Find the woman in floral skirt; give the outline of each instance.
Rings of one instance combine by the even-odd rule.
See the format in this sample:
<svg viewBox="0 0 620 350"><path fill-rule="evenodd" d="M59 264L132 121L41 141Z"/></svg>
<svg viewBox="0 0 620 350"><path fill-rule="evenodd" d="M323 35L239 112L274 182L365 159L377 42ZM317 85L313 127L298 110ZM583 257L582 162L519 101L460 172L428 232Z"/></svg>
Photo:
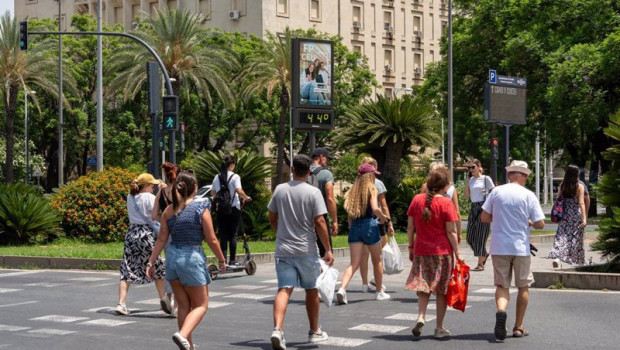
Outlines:
<svg viewBox="0 0 620 350"><path fill-rule="evenodd" d="M414 336L420 336L421 330L425 323L425 317L431 292L436 294L436 303L437 325L434 331L434 338L442 338L450 336L450 331L442 327L447 307L446 295L454 263L454 257L460 261L463 261L458 249L457 226L458 216L452 201L444 196L450 184L447 168L439 168L432 171L426 179L427 193L418 194L413 199L407 212L408 218L409 256L412 263L411 271L405 285L406 289L416 291L418 295L418 319L412 331Z"/></svg>
<svg viewBox="0 0 620 350"><path fill-rule="evenodd" d="M560 261L568 264L581 265L585 264L585 254L583 246L584 240L584 229L587 223L587 215L584 198L585 188L583 184L579 182L579 168L574 165L569 165L565 171L564 177L559 189L559 196L563 196L563 215L561 221L559 222L552 250L549 255L549 258L554 259L553 266L558 267Z"/></svg>

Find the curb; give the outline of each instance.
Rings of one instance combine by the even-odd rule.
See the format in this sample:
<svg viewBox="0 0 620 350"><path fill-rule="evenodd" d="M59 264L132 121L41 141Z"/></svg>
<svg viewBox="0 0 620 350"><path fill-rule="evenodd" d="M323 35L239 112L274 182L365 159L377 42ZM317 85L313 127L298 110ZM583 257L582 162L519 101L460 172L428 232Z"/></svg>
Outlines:
<svg viewBox="0 0 620 350"><path fill-rule="evenodd" d="M589 290L611 290L620 291L620 274L604 273L576 272L577 271L560 271L556 272L533 272L535 281L531 288L547 288L556 284L559 283L567 288L571 288Z"/></svg>

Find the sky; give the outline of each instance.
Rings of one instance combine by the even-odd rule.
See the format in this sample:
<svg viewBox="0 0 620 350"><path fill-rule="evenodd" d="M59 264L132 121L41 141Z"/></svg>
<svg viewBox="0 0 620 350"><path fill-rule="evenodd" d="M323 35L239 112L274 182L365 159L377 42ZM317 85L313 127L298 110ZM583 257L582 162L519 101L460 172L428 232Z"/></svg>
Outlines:
<svg viewBox="0 0 620 350"><path fill-rule="evenodd" d="M0 15L2 15L7 11L5 10L9 10L12 15L14 12L14 1L12 0L0 0Z"/></svg>

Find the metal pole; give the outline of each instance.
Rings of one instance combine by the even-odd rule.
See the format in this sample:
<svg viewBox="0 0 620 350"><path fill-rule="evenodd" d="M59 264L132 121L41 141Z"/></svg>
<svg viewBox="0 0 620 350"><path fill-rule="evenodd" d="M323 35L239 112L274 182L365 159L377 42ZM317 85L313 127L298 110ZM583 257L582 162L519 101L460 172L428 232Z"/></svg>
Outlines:
<svg viewBox="0 0 620 350"><path fill-rule="evenodd" d="M102 85L102 38L99 34L97 37L97 105L96 128L96 146L97 150L96 154L97 158L97 171L99 172L103 170L103 108ZM101 0L98 0L97 5L97 31L102 32L102 7Z"/></svg>
<svg viewBox="0 0 620 350"><path fill-rule="evenodd" d="M442 116L441 121L441 134L442 144L441 148L442 156L442 163L445 164L445 149L444 134L445 136L444 129L444 119Z"/></svg>
<svg viewBox="0 0 620 350"><path fill-rule="evenodd" d="M312 153L316 147L316 134L314 130L310 130L309 132L310 150L310 154L312 154Z"/></svg>
<svg viewBox="0 0 620 350"><path fill-rule="evenodd" d="M536 195L538 200L540 201L540 149L540 145L539 132L537 129L536 144L535 150L536 156Z"/></svg>
<svg viewBox="0 0 620 350"><path fill-rule="evenodd" d="M29 146L28 142L29 137L28 132L28 105L27 100L28 94L27 90L24 90L25 110L24 109L25 119L25 150L26 164L25 179L25 183L28 184L29 182Z"/></svg>
<svg viewBox="0 0 620 350"><path fill-rule="evenodd" d="M510 161L509 158L509 149L510 145L509 134L509 129L511 125L504 125L504 129L505 135L504 133L505 147L504 165L505 167L509 166ZM504 172L505 178L505 183L508 183L508 178L507 173Z"/></svg>
<svg viewBox="0 0 620 350"><path fill-rule="evenodd" d="M60 188L64 183L64 149L63 145L64 133L63 126L64 122L63 113L62 99L63 89L63 78L62 55L62 35L59 34L58 58L59 66L59 84L58 91L59 89L58 104L59 115L58 136L58 187ZM62 30L61 23L61 0L57 0L58 2L58 24L59 32L63 31Z"/></svg>
<svg viewBox="0 0 620 350"><path fill-rule="evenodd" d="M292 113L292 108L289 108L289 138L290 146L289 144L290 150L290 164L289 166L290 178L291 182L293 180L292 163L294 155L293 154L293 134Z"/></svg>
<svg viewBox="0 0 620 350"><path fill-rule="evenodd" d="M448 31L449 29L448 38L448 156L447 160L450 173L452 177L454 173L453 154L453 78L453 66L452 43L452 0L449 0L448 19Z"/></svg>

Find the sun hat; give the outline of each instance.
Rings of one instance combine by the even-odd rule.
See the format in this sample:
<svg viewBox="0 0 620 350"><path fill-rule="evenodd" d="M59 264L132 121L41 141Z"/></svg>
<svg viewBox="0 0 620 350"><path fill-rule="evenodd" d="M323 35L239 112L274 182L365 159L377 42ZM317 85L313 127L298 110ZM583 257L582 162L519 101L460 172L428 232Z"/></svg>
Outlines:
<svg viewBox="0 0 620 350"><path fill-rule="evenodd" d="M362 175L368 173L381 174L381 172L377 171L371 164L365 163L363 164L361 164L358 168L358 175Z"/></svg>
<svg viewBox="0 0 620 350"><path fill-rule="evenodd" d="M147 185L152 184L156 185L162 183L162 181L158 179L155 179L151 174L147 173L141 173L134 181L138 183L138 185Z"/></svg>
<svg viewBox="0 0 620 350"><path fill-rule="evenodd" d="M527 162L519 160L513 160L510 164L509 166L505 167L506 171L509 172L518 172L522 173L526 175L530 175L531 173L532 172L528 169L528 165Z"/></svg>

